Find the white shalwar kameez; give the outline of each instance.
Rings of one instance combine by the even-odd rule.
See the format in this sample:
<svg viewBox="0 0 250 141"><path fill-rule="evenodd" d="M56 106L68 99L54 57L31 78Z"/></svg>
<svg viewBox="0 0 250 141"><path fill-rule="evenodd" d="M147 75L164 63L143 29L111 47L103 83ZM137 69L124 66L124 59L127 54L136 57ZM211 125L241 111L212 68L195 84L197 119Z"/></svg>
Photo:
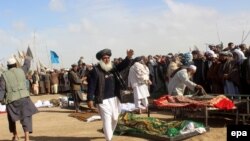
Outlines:
<svg viewBox="0 0 250 141"><path fill-rule="evenodd" d="M111 140L113 136L114 131L118 122L118 117L121 111L121 105L119 99L116 97L111 97L113 98L104 99L102 104L98 104L97 106L102 120L103 120L103 129L105 136L105 137L107 141L111 141Z"/></svg>
<svg viewBox="0 0 250 141"><path fill-rule="evenodd" d="M136 62L130 69L128 79L128 86L133 88L134 98L135 107L138 108L142 108L141 105L141 101L143 105L143 106L147 107L148 105L148 101L147 97L149 97L150 96L148 88L148 84L147 83L149 80L149 70L147 66L142 64L138 62Z"/></svg>
<svg viewBox="0 0 250 141"><path fill-rule="evenodd" d="M168 87L169 94L174 95L183 95L184 93L184 92L186 85L189 89L194 90L196 85L198 85L191 81L190 82L190 77L187 72L187 69L183 69L179 71L178 71L173 77L170 81Z"/></svg>

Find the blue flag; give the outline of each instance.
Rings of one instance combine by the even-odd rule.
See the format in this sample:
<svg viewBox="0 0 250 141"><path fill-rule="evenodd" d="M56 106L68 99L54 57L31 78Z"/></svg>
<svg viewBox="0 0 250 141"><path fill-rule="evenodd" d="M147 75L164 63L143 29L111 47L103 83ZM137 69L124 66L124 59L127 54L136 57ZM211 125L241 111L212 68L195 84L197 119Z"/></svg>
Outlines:
<svg viewBox="0 0 250 141"><path fill-rule="evenodd" d="M51 51L50 50L51 59L51 63L54 64L58 64L59 62L59 56L55 53L57 52Z"/></svg>

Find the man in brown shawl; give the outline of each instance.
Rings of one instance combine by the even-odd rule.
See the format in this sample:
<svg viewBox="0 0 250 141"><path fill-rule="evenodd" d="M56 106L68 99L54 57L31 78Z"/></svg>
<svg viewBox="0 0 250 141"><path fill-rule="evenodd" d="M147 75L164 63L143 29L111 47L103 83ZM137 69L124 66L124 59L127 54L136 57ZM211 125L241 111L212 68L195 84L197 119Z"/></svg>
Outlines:
<svg viewBox="0 0 250 141"><path fill-rule="evenodd" d="M233 56L231 52L227 51L221 51L219 55L219 59L221 63L220 67L218 71L219 77L223 84L224 88L224 94L239 94L240 77L238 68L237 67L235 61L234 61L231 59L229 59Z"/></svg>

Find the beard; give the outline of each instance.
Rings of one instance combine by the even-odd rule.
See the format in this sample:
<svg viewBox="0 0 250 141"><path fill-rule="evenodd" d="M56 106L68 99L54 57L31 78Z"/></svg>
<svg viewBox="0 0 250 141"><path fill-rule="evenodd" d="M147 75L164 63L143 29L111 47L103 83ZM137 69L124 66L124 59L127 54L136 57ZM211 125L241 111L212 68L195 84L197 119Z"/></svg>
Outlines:
<svg viewBox="0 0 250 141"><path fill-rule="evenodd" d="M109 72L112 68L113 70L113 66L111 62L110 62L107 64L105 64L101 59L99 63L101 67L104 71Z"/></svg>

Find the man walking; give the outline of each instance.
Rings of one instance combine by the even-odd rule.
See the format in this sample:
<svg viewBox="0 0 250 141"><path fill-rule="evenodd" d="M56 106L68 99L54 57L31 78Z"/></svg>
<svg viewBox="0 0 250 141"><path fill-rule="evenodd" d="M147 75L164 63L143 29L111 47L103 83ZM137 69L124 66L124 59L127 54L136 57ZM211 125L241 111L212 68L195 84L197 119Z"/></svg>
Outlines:
<svg viewBox="0 0 250 141"><path fill-rule="evenodd" d="M16 128L16 121L20 120L21 123L23 128L25 137L25 141L29 141L29 133L32 133L33 129L32 128L32 115L38 112L38 111L34 105L30 98L30 93L28 89L27 88L26 81L26 77L25 75L28 71L30 67L30 61L27 57L22 68L17 68L16 60L14 58L10 58L7 63L8 70L4 72L0 78L0 96L1 94L4 98L4 102L6 105L7 117L8 115L9 129L12 134L13 132L13 136L12 140L14 140L14 141L19 139Z"/></svg>
<svg viewBox="0 0 250 141"><path fill-rule="evenodd" d="M118 65L114 66L112 63L110 58L112 54L110 49L103 49L96 54L96 58L99 60L99 64L93 68L92 73L91 71L89 82L88 93L89 95L93 95L103 122L103 130L107 141L111 141L115 129L118 121L118 117L120 112L120 99L119 101L120 95L119 96L120 87L120 81L121 77L118 78L118 72L119 72L126 68L130 63L130 59L132 58L133 54L133 50L128 50L127 53L127 57Z"/></svg>

